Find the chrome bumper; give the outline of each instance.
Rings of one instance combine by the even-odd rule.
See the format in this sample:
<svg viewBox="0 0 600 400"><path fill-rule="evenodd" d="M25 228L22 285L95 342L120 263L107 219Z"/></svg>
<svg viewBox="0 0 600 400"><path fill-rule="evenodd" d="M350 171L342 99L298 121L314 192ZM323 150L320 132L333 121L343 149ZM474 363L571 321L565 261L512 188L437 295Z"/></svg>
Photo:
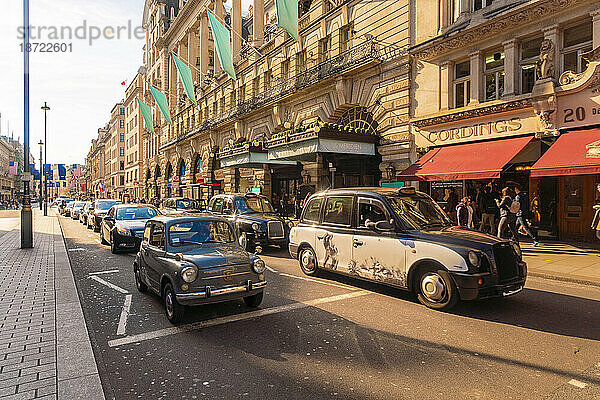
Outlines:
<svg viewBox="0 0 600 400"><path fill-rule="evenodd" d="M176 297L177 301L183 303L195 300L202 299L207 299L213 297L232 294L245 292L249 292L253 291L257 289L261 289L265 287L267 283L266 281L256 282L247 281L249 282L244 285L219 289L212 289L209 285L202 291L191 293L177 294Z"/></svg>

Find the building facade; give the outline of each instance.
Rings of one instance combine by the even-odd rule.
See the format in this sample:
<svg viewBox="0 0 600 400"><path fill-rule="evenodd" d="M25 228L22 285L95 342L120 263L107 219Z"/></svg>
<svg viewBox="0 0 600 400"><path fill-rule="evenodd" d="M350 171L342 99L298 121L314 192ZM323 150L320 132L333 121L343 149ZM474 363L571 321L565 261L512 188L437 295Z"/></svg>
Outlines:
<svg viewBox="0 0 600 400"><path fill-rule="evenodd" d="M149 0L145 4L143 23L147 33L145 51L146 81L168 95L173 123L168 125L154 108L156 135L145 134L145 150L144 181L148 198L178 195L206 199L216 192L259 192L282 199L282 208L291 213L308 193L334 186L375 186L396 180L396 172L409 166L411 147L409 124L410 64L407 49L410 42L410 9L408 1L376 4L370 1L305 1L300 3L299 24L300 40L296 42L277 28L274 1L255 0L248 14L242 17L241 1L235 0L226 12L221 0L211 2L192 0L183 3ZM235 82L225 76L214 50L206 10L229 22L233 30L232 45L237 77ZM172 58L173 52L192 67L196 82L197 108L186 98ZM145 90L147 103L153 105L149 92Z"/></svg>
<svg viewBox="0 0 600 400"><path fill-rule="evenodd" d="M13 148L10 144L4 137L0 137L0 201L6 201L13 198L14 186L14 175L9 174L9 165L10 161L14 161L14 153Z"/></svg>
<svg viewBox="0 0 600 400"><path fill-rule="evenodd" d="M125 184L125 111L125 107L123 102L119 102L111 109L111 116L106 137L104 142L105 158L105 174L104 179L106 194L107 197L122 199L127 192Z"/></svg>
<svg viewBox="0 0 600 400"><path fill-rule="evenodd" d="M125 181L126 193L130 199L139 199L144 196L144 188L142 184L143 156L142 137L144 129L143 117L137 103L136 98L143 99L143 94L144 78L143 71L139 71L129 86L126 91L126 96L124 104L125 112Z"/></svg>
<svg viewBox="0 0 600 400"><path fill-rule="evenodd" d="M452 212L452 192L474 198L488 185L495 190L517 182L529 192L532 221L541 234L570 240L592 240L590 225L597 194L596 185L600 180L597 158L594 152L599 145L600 133L592 130L600 125L599 91L600 9L597 3L583 0L492 1L466 0L440 0L438 12L431 12L427 2L415 3L415 41L410 52L414 62L412 69L414 80L412 108L413 139L416 147L415 164L399 174L398 180L418 183L421 189L429 192ZM573 151L569 160L559 160L558 153ZM577 140L591 138L588 142L576 145Z"/></svg>

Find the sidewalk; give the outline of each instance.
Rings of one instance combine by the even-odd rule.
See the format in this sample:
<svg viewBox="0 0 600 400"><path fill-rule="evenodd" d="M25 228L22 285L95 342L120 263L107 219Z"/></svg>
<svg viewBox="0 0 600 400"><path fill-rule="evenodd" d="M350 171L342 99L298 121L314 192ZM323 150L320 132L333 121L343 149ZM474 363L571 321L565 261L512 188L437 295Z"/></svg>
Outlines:
<svg viewBox="0 0 600 400"><path fill-rule="evenodd" d="M545 278L554 279L600 286L600 251L589 245L568 244L559 242L547 242L535 247L529 243L521 242L524 260L527 262L529 275Z"/></svg>
<svg viewBox="0 0 600 400"><path fill-rule="evenodd" d="M104 399L102 388L83 315L58 221L55 216L43 217L39 209L34 209L34 248L22 250L20 244L19 219L0 210L0 316L0 396L0 400L17 399Z"/></svg>

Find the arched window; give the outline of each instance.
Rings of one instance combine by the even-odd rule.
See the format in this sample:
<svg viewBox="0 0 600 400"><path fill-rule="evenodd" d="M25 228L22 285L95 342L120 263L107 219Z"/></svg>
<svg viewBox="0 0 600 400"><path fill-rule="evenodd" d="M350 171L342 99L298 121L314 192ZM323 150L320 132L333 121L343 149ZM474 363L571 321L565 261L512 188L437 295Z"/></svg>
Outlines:
<svg viewBox="0 0 600 400"><path fill-rule="evenodd" d="M172 181L173 175L173 171L172 167L170 163L168 163L166 167L166 172L165 177L167 180L167 182L171 183Z"/></svg>
<svg viewBox="0 0 600 400"><path fill-rule="evenodd" d="M196 161L194 167L194 172L195 174L199 174L203 172L204 171L204 167L202 158L199 156L197 156Z"/></svg>
<svg viewBox="0 0 600 400"><path fill-rule="evenodd" d="M372 114L367 111L365 107L356 106L349 109L338 119L337 123L344 126L350 126L354 128L360 128L365 129L371 133L375 133L377 129L377 122L373 118Z"/></svg>
<svg viewBox="0 0 600 400"><path fill-rule="evenodd" d="M184 161L181 161L179 170L178 179L179 184L181 185L186 173L186 165Z"/></svg>

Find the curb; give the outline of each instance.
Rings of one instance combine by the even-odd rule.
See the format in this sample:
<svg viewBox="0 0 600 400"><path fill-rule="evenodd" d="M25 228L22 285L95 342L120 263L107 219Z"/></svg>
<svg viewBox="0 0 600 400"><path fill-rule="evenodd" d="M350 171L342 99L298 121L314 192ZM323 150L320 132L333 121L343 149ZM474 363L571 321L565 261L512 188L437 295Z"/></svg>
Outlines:
<svg viewBox="0 0 600 400"><path fill-rule="evenodd" d="M591 286L600 287L600 282L593 281L562 276L553 275L529 271L528 276L551 280L566 282L579 284Z"/></svg>
<svg viewBox="0 0 600 400"><path fill-rule="evenodd" d="M55 280L57 343L57 362L58 398L68 400L74 399L105 400L104 393L81 305L64 240L64 234L58 216L54 215L60 231L60 239L57 234L54 243L55 271Z"/></svg>

